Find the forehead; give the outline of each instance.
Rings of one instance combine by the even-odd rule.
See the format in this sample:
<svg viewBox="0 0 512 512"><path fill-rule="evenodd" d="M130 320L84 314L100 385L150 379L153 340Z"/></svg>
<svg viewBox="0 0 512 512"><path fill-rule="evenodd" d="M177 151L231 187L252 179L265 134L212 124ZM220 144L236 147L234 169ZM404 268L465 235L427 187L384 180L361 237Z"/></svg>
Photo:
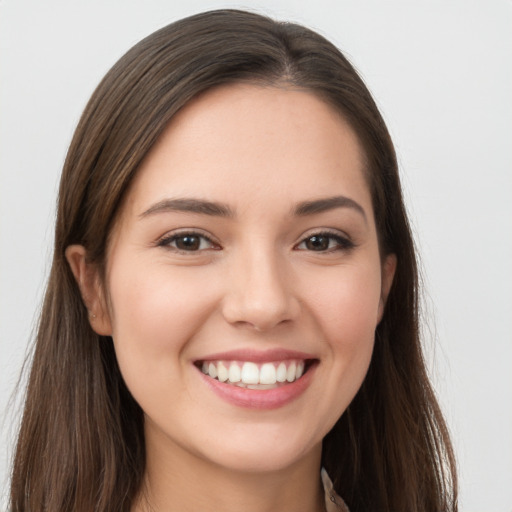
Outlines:
<svg viewBox="0 0 512 512"><path fill-rule="evenodd" d="M173 196L199 195L203 199L212 199L232 204L235 209L253 204L261 206L262 200L269 204L283 204L300 201L312 196L355 195L371 209L371 203L363 172L363 153L356 134L338 112L311 92L292 88L236 84L221 87L208 91L185 106L173 119L144 160L130 189L127 199L128 206L135 212L144 211L150 203Z"/></svg>

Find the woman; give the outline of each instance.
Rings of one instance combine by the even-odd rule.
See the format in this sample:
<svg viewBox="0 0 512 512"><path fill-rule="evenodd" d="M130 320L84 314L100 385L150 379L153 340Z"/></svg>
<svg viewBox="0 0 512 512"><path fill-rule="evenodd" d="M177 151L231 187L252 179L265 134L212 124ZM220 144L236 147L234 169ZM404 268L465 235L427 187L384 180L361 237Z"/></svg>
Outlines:
<svg viewBox="0 0 512 512"><path fill-rule="evenodd" d="M277 510L424 511L457 510L455 465L447 430L426 375L418 333L417 277L414 249L402 200L395 155L387 129L366 87L340 52L316 33L297 25L278 23L253 13L225 10L196 15L166 27L137 44L108 73L87 105L69 150L61 180L53 264L41 319L13 472L11 497L13 510L135 511L162 510Z"/></svg>

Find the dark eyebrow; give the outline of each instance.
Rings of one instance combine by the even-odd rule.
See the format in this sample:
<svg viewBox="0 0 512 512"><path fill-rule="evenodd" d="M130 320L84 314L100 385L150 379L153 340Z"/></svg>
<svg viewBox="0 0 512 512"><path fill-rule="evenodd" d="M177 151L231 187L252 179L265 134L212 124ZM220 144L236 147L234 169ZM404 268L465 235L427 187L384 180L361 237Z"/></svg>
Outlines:
<svg viewBox="0 0 512 512"><path fill-rule="evenodd" d="M220 203L190 198L175 198L171 199L165 199L155 204L138 216L143 218L156 213L175 212L189 212L213 216L228 217L233 217L233 212L227 205Z"/></svg>
<svg viewBox="0 0 512 512"><path fill-rule="evenodd" d="M297 216L306 216L320 213L337 208L349 208L353 209L363 216L366 223L367 221L367 216L362 206L354 200L344 196L334 196L332 197L322 198L315 200L300 202L295 208L293 213Z"/></svg>
<svg viewBox="0 0 512 512"><path fill-rule="evenodd" d="M138 216L142 218L158 213L175 212L189 212L212 216L226 217L233 218L234 214L230 207L226 204L191 198L169 198L158 202ZM366 213L359 203L345 196L332 196L334 197L322 198L298 203L293 210L294 216L306 216L320 213L337 208L351 208L361 214L365 221L367 221Z"/></svg>

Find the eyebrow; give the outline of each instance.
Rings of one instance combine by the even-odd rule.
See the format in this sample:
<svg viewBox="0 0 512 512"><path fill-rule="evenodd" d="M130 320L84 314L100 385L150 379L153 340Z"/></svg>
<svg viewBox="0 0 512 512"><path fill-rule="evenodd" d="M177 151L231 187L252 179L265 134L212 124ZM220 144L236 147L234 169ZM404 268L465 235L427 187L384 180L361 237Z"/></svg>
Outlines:
<svg viewBox="0 0 512 512"><path fill-rule="evenodd" d="M312 215L332 210L338 208L350 208L361 214L366 223L367 221L367 217L365 211L361 205L352 199L345 196L331 196L333 197L322 198L314 200L301 202L294 209L293 213L297 216L305 216Z"/></svg>
<svg viewBox="0 0 512 512"><path fill-rule="evenodd" d="M141 214L140 217L143 218L156 213L175 212L189 212L212 216L227 217L232 217L234 216L233 212L228 205L220 203L197 199L191 198L176 198L172 199L165 199L155 204Z"/></svg>
<svg viewBox="0 0 512 512"><path fill-rule="evenodd" d="M233 211L227 204L192 198L169 198L158 202L138 216L142 218L158 213L177 212L187 212L220 217L231 218L235 216ZM367 222L367 217L365 212L361 205L352 199L345 196L333 196L330 197L300 202L292 209L292 215L301 217L318 214L338 208L349 208L358 212Z"/></svg>

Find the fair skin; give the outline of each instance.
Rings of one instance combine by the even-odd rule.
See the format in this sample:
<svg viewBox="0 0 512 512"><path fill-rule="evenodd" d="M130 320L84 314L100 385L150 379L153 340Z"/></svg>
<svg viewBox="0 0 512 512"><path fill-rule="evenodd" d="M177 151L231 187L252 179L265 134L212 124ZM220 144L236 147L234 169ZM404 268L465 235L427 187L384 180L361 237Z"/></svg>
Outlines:
<svg viewBox="0 0 512 512"><path fill-rule="evenodd" d="M309 92L288 88L236 84L212 90L191 102L174 118L143 163L125 199L108 247L105 283L101 282L94 266L86 262L85 247L73 245L65 252L91 315L91 325L96 332L112 337L123 379L144 412L147 462L144 489L133 511L281 511L307 512L325 510L319 476L322 441L356 394L366 374L373 348L375 328L380 320L395 270L395 257L380 255L369 189L363 173L363 153L354 132L334 110ZM238 368L246 381L251 369L256 372L255 390L231 381Z"/></svg>

